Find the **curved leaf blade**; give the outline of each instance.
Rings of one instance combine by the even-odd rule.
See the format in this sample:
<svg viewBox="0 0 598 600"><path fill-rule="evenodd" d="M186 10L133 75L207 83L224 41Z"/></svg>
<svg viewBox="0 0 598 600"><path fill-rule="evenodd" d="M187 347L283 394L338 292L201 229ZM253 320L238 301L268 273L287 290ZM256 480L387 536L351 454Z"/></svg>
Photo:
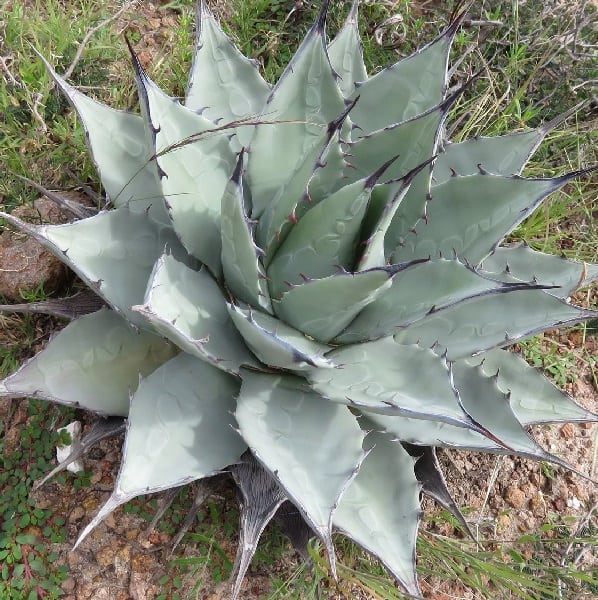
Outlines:
<svg viewBox="0 0 598 600"><path fill-rule="evenodd" d="M205 0L199 0L197 12L197 33L194 56L185 99L185 105L192 110L201 111L203 115L215 123L242 121L260 113L265 103L270 87L261 76L255 62L248 59L238 50L230 38L223 32ZM235 131L242 147L249 143L252 133L251 128L240 126Z"/></svg>
<svg viewBox="0 0 598 600"><path fill-rule="evenodd" d="M161 491L216 474L229 465L236 462L246 449L244 442L232 427L234 420L231 413L234 408L239 386L235 378L192 356L180 354L143 380L132 398L122 462L113 493L78 538L75 549L93 529L118 506L141 494Z"/></svg>
<svg viewBox="0 0 598 600"><path fill-rule="evenodd" d="M414 472L414 461L399 443L391 441L387 435L373 432L366 437L365 443L368 453L357 475L346 490L333 517L334 525L365 549L377 556L408 593L416 596L420 595L415 568L416 542L421 513L419 497L420 487Z"/></svg>
<svg viewBox="0 0 598 600"><path fill-rule="evenodd" d="M454 172L460 175L472 175L478 173L480 168L487 172L503 176L520 175L527 162L537 149L547 134L579 109L579 104L568 111L535 129L501 136L483 137L475 137L462 142L445 144L443 151L439 154L434 166L434 172L432 182L432 187L447 181Z"/></svg>
<svg viewBox="0 0 598 600"><path fill-rule="evenodd" d="M349 405L362 411L403 416L420 419L450 423L459 427L469 427L471 423L460 406L451 384L448 364L431 350L414 345L405 347L395 344L391 338L384 338L377 341L343 347L328 353L327 357L339 367L325 371L314 369L306 373L311 388L327 399Z"/></svg>
<svg viewBox="0 0 598 600"><path fill-rule="evenodd" d="M561 187L577 174L551 179L525 179L518 177L505 177L486 174L452 177L444 183L435 187L433 195L427 205L427 218L419 222L413 231L406 235L401 245L397 247L392 255L393 263L418 257L433 257L458 255L462 259L476 265L495 249L506 235L535 210L544 198Z"/></svg>
<svg viewBox="0 0 598 600"><path fill-rule="evenodd" d="M306 167L310 172L313 160L307 158L322 144L322 134L326 132L329 123L345 110L344 101L336 82L325 48L324 31L328 0L323 5L317 20L306 36L267 99L262 115L268 118L268 123L257 125L249 150L250 158L247 173L253 200L252 218L260 218L266 207L272 204L280 189L286 185L289 175ZM267 245L260 239L260 245Z"/></svg>
<svg viewBox="0 0 598 600"><path fill-rule="evenodd" d="M278 249L267 270L273 297L277 297L292 285L302 284L305 278L318 279L327 277L339 272L339 265L347 270L352 270L363 219L367 209L374 181L365 179L343 187L311 208L290 228L286 238Z"/></svg>
<svg viewBox="0 0 598 600"><path fill-rule="evenodd" d="M220 129L207 119L179 103L177 99L167 96L148 76L131 49L143 113L154 141L156 161L164 198L175 230L182 243L190 254L207 265L217 278L222 272L220 257L221 247L220 222L221 198L235 164L235 158L227 138L230 129Z"/></svg>
<svg viewBox="0 0 598 600"><path fill-rule="evenodd" d="M484 296L471 303L460 303L425 318L405 328L393 336L398 344L412 344L417 342L427 346L434 346L440 354L445 351L449 360L469 357L477 353L499 347L503 347L545 330L568 325L598 317L598 312L583 309L570 305L542 290L531 289L527 290L516 290L506 294Z"/></svg>
<svg viewBox="0 0 598 600"><path fill-rule="evenodd" d="M255 307L260 307L268 312L272 312L267 282L260 261L260 256L264 253L254 244L252 232L253 228L247 217L245 209L245 198L243 188L243 163L244 153L241 152L234 172L222 196L221 222L222 260L223 273L227 286L236 298Z"/></svg>
<svg viewBox="0 0 598 600"><path fill-rule="evenodd" d="M305 390L301 385L301 381L287 375L275 375L247 372L244 376L235 414L243 437L256 457L281 485L326 547L334 573L334 550L331 539L332 516L344 491L356 474L364 457L362 446L364 435L355 418L346 407L328 402L316 394Z"/></svg>
<svg viewBox="0 0 598 600"><path fill-rule="evenodd" d="M0 397L31 397L83 408L107 416L127 416L129 409L129 394L138 387L139 376L147 376L177 353L178 349L159 337L145 331L135 331L122 317L107 309L102 309L94 313L76 319L54 336L45 348L2 382L5 391L0 390Z"/></svg>
<svg viewBox="0 0 598 600"><path fill-rule="evenodd" d="M351 98L360 97L352 116L352 120L362 130L364 135L403 121L425 112L441 102L445 93L448 56L453 38L463 15L455 20L438 38L412 55L379 72L365 81L357 84Z"/></svg>
<svg viewBox="0 0 598 600"><path fill-rule="evenodd" d="M481 271L493 278L503 281L535 281L546 286L558 286L549 293L564 299L571 295L576 289L586 286L598 279L598 265L569 260L563 257L539 252L534 250L525 244L519 244L498 248L491 254L483 260L480 266Z"/></svg>
<svg viewBox="0 0 598 600"><path fill-rule="evenodd" d="M90 288L114 309L134 324L143 327L146 323L130 306L141 303L155 262L165 249L183 260L189 259L172 229L151 218L154 213L145 211L138 212L131 206L125 206L115 210L106 211L89 218L62 225L48 225L36 226L28 224L8 214L0 213L8 222L36 239L76 273Z"/></svg>
<svg viewBox="0 0 598 600"><path fill-rule="evenodd" d="M133 310L142 316L153 328L186 352L209 363L218 368L237 375L241 365L253 365L257 364L229 317L222 291L206 269L194 270L170 256L165 254L157 261L142 305L133 306Z"/></svg>
<svg viewBox="0 0 598 600"><path fill-rule="evenodd" d="M511 408L521 423L527 425L542 423L571 422L589 422L598 420L598 416L580 406L568 395L559 389L537 369L527 364L525 360L518 355L502 349L496 349L464 360L465 364L472 366L479 366L482 372L489 377L495 377L497 386L502 392L509 395ZM458 366L462 361L456 361Z"/></svg>
<svg viewBox="0 0 598 600"><path fill-rule="evenodd" d="M141 117L131 112L115 110L90 98L70 85L56 73L47 61L38 53L50 75L75 109L86 134L86 138L93 161L108 196L115 206L122 206L131 201L143 201L158 204L162 202L162 193L156 165L152 160L154 149Z"/></svg>
<svg viewBox="0 0 598 600"><path fill-rule="evenodd" d="M328 54L332 68L339 78L338 83L340 90L345 97L350 96L354 90L357 82L361 82L367 80L367 73L363 59L362 46L358 28L358 10L359 0L354 0L352 5L342 28L328 46Z"/></svg>
<svg viewBox="0 0 598 600"><path fill-rule="evenodd" d="M232 320L247 345L259 360L265 364L274 367L302 371L312 367L323 368L331 368L334 364L323 356L330 349L330 347L311 340L299 331L287 325L283 322L266 314L238 307L234 305L228 305L229 313Z"/></svg>
<svg viewBox="0 0 598 600"><path fill-rule="evenodd" d="M480 298L490 295L501 295L528 288L529 284L508 284L487 278L471 267L455 259L440 258L408 265L396 274L390 287L364 309L334 341L343 344L373 339L398 333L400 328L408 327L433 315L465 303L477 302Z"/></svg>
<svg viewBox="0 0 598 600"><path fill-rule="evenodd" d="M280 299L272 301L275 314L287 323L306 334L321 342L326 343L333 339L358 315L361 310L372 302L385 290L391 286L393 274L392 268L380 268L356 273L342 272L326 278L310 280L300 285L291 287Z"/></svg>

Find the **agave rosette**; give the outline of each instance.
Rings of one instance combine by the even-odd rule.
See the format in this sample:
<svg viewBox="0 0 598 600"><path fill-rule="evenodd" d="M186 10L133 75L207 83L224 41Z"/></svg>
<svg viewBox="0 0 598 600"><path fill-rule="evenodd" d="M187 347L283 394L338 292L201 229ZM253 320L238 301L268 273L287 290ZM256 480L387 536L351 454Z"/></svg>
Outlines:
<svg viewBox="0 0 598 600"><path fill-rule="evenodd" d="M204 2L199 2L196 51L184 105L152 83L132 51L142 114L114 110L83 95L46 66L79 115L111 209L66 225L28 225L5 213L6 221L35 237L75 271L105 305L98 310L51 302L33 308L77 317L36 356L0 384L2 397L28 396L84 408L102 417L77 452L127 426L123 458L113 494L81 535L77 544L112 510L136 496L231 472L242 493L241 541L235 569L235 596L265 525L276 515L301 550L312 533L324 543L334 573L334 527L377 556L409 593L418 594L414 555L422 492L438 500L466 525L448 492L435 455L436 446L514 454L568 466L533 442L525 427L537 423L596 419L505 347L534 333L596 317L597 313L568 303L570 293L598 278L598 267L537 252L524 245L501 245L505 237L548 196L580 173L549 179L528 179L518 175L547 132L562 119L519 134L449 143L443 136L443 121L458 94L447 95L447 56L461 17L424 49L368 78L363 62L354 1L344 26L328 46L325 31L327 0L317 19L278 82L272 88L225 35Z"/></svg>

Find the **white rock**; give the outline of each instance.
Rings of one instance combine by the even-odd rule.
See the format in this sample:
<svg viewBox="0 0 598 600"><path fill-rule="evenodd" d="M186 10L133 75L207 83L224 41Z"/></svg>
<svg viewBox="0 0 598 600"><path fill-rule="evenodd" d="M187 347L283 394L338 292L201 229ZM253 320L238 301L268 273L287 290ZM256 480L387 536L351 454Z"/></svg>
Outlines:
<svg viewBox="0 0 598 600"><path fill-rule="evenodd" d="M81 436L81 423L78 421L73 421L65 427L58 430L58 432L67 431L71 437L71 444L64 446L58 446L56 452L57 460L60 462L64 461L69 455L74 445L75 447L79 444ZM83 472L84 466L80 459L74 461L67 466L67 470L76 473Z"/></svg>
<svg viewBox="0 0 598 600"><path fill-rule="evenodd" d="M570 508L578 509L582 506L580 501L577 497L573 496L569 498L568 498L566 502L567 506Z"/></svg>

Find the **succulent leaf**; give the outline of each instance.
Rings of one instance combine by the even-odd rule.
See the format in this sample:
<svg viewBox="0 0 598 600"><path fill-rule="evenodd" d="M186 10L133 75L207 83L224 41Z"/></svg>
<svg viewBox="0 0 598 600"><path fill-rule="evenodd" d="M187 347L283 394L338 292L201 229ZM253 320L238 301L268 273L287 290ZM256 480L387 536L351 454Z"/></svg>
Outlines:
<svg viewBox="0 0 598 600"><path fill-rule="evenodd" d="M360 545L378 557L393 575L397 578L408 593L416 596L420 595L415 568L415 549L418 527L421 516L419 497L420 487L414 473L414 461L399 443L391 441L387 435L373 432L366 437L365 444L368 453L357 475L347 489L333 515L333 525ZM397 536L396 531L402 532Z"/></svg>
<svg viewBox="0 0 598 600"><path fill-rule="evenodd" d="M397 343L404 344L420 343L426 346L435 345L440 353L446 351L449 361L467 357L477 353L508 345L543 331L597 317L598 312L579 308L569 304L543 290L532 289L530 290L516 290L506 294L481 296L473 303L458 303L437 313L433 312L423 319L410 325L395 334L394 338Z"/></svg>
<svg viewBox="0 0 598 600"><path fill-rule="evenodd" d="M236 47L230 39L223 31L204 0L199 0L197 12L197 34L193 64L191 69L185 101L186 107L199 112L214 123L219 124L245 121L260 113L271 88L261 76L254 61L247 59ZM252 127L240 125L235 132L241 146L249 144L252 133Z"/></svg>
<svg viewBox="0 0 598 600"><path fill-rule="evenodd" d="M376 183L368 178L343 187L314 206L291 228L286 238L279 248L267 271L270 282L270 287L274 298L289 289L289 285L297 285L303 282L305 277L313 279L325 278L339 272L339 266L347 270L352 269L356 248L360 240L359 236L373 186Z"/></svg>
<svg viewBox="0 0 598 600"><path fill-rule="evenodd" d="M445 144L435 163L432 187L443 183L449 179L454 172L460 175L473 175L479 172L480 168L489 173L506 176L515 175L520 175L523 168L548 133L579 109L579 105L537 128L532 130L499 136L489 137L476 137L457 143L449 143Z"/></svg>
<svg viewBox="0 0 598 600"><path fill-rule="evenodd" d="M330 351L330 347L310 339L301 332L278 320L266 314L251 310L249 307L245 308L229 305L229 312L231 319L248 346L256 356L265 364L294 371L299 370L305 370L311 367L330 368L334 366L332 362L324 357L325 352Z"/></svg>
<svg viewBox="0 0 598 600"><path fill-rule="evenodd" d="M273 300L274 311L282 320L306 334L321 342L326 343L336 337L357 315L365 307L391 286L394 273L392 268L380 268L361 272L351 273L344 271L326 278L310 280L300 285L292 287L277 300Z"/></svg>
<svg viewBox="0 0 598 600"><path fill-rule="evenodd" d="M145 331L135 331L122 317L106 308L94 313L78 318L54 336L44 349L3 382L4 391L0 387L0 396L13 397L31 397L83 408L106 416L113 415L127 416L129 409L129 394L137 388L140 376L147 376L177 353L178 349L157 336Z"/></svg>
<svg viewBox="0 0 598 600"><path fill-rule="evenodd" d="M544 460L577 472L574 468L558 457L548 453L536 443L517 418L510 406L509 394L504 394L496 384L495 378L486 376L480 366L467 369L462 364L453 369L453 382L461 404L474 421L482 426L487 434L506 449L519 455L537 460Z"/></svg>
<svg viewBox="0 0 598 600"><path fill-rule="evenodd" d="M267 207L275 202L281 187L286 186L290 175L302 167L311 169L311 163L306 161L313 151L321 146L322 133L326 133L329 124L344 111L345 105L328 58L324 41L324 29L328 0L323 5L319 16L268 97L262 113L269 122L257 126L250 147L247 174L253 197L253 218L259 218Z"/></svg>
<svg viewBox="0 0 598 600"><path fill-rule="evenodd" d="M402 245L398 246L392 255L392 261L397 262L423 257L451 256L455 254L473 264L477 264L497 247L502 239L507 234L536 208L544 198L578 175L577 173L551 179L525 179L518 177L504 177L481 174L451 177L448 181L434 188L432 197L427 204L427 216L421 219L412 232L405 231Z"/></svg>
<svg viewBox="0 0 598 600"><path fill-rule="evenodd" d="M255 244L252 234L252 227L246 215L242 178L244 153L241 152L234 172L226 188L222 197L221 235L222 239L222 267L227 287L236 298L253 306L260 307L268 312L272 313L267 282L260 261L260 257L263 252Z"/></svg>
<svg viewBox="0 0 598 600"><path fill-rule="evenodd" d="M454 21L437 39L410 56L381 71L363 82L358 83L350 99L360 98L352 114L352 119L364 135L407 120L427 111L441 102L445 92L445 76L451 42L463 16ZM382 98L390 101L381 102Z"/></svg>
<svg viewBox="0 0 598 600"><path fill-rule="evenodd" d="M532 288L529 284L508 284L485 277L471 267L455 259L438 258L430 261L420 261L409 264L394 276L391 286L361 311L357 317L334 341L342 344L370 340L396 333L401 336L399 329L408 327L421 321L424 326L427 318L462 304L472 304L471 309L475 312L478 300L489 295L512 293L517 290ZM470 309L463 306L464 315Z"/></svg>
<svg viewBox="0 0 598 600"><path fill-rule="evenodd" d="M407 347L395 344L391 338L384 338L377 341L340 347L326 355L339 367L325 371L312 370L307 373L310 385L316 392L333 401L343 403L367 412L405 416L417 419L436 420L462 427L471 427L471 422L462 409L450 384L450 374L448 364L431 350L414 345Z"/></svg>
<svg viewBox="0 0 598 600"><path fill-rule="evenodd" d="M241 433L254 455L284 488L305 519L325 545L334 573L334 551L331 539L332 516L346 488L357 473L364 456L362 448L363 434L355 418L346 407L329 402L312 392L303 389L301 382L288 375L270 375L248 371L244 376L235 414ZM326 465L324 469L313 470L313 464ZM275 444L280 439L284 439L284 444Z"/></svg>
<svg viewBox="0 0 598 600"><path fill-rule="evenodd" d="M230 320L220 288L204 267L197 272L169 255L163 255L156 263L143 304L132 307L135 311L154 327L154 329L186 352L208 362L215 367L237 374L241 365L255 365L256 361L246 347L236 328Z"/></svg>
<svg viewBox="0 0 598 600"><path fill-rule="evenodd" d="M133 53L133 63L136 70L139 95L147 117L149 130L153 137L155 148L155 156L164 198L176 233L189 253L207 265L215 276L221 276L220 247L220 200L236 161L227 139L228 130L219 131L212 122L180 104L177 99L168 96L151 81Z"/></svg>
<svg viewBox="0 0 598 600"><path fill-rule="evenodd" d="M181 259L189 260L172 230L151 219L151 213L138 212L131 207L126 206L115 210L102 212L93 217L62 225L30 225L8 214L0 213L9 223L32 236L70 267L102 298L114 309L135 325L144 326L144 321L130 307L141 302L154 264L165 248Z"/></svg>
<svg viewBox="0 0 598 600"><path fill-rule="evenodd" d="M455 362L455 368L459 369L462 362L470 366L480 365L480 369L488 377L495 376L497 385L502 392L509 395L511 408L521 423L527 425L542 423L571 422L588 422L598 420L598 416L578 405L565 393L559 389L538 370L528 365L526 361L516 354L500 349L495 349L474 357Z"/></svg>
<svg viewBox="0 0 598 600"><path fill-rule="evenodd" d="M84 129L91 154L108 197L115 206L122 206L133 200L147 204L159 205L162 201L162 192L155 162L151 160L154 150L146 133L146 129L142 118L134 113L116 110L90 98L70 85L54 71L48 62L38 53L48 72L76 110Z"/></svg>
<svg viewBox="0 0 598 600"><path fill-rule="evenodd" d="M138 389L132 397L122 463L112 495L82 532L76 543L77 547L94 527L117 507L138 495L164 490L213 475L238 460L247 447L232 426L231 412L234 408L234 397L239 387L237 379L192 356L183 353L169 361L140 382Z"/></svg>
<svg viewBox="0 0 598 600"><path fill-rule="evenodd" d="M557 286L549 292L560 298L565 299L577 289L598 280L598 265L568 260L562 257L536 251L524 244L519 244L498 248L481 262L481 271L490 277L503 281L535 281L546 286Z"/></svg>
<svg viewBox="0 0 598 600"><path fill-rule="evenodd" d="M337 82L342 93L345 97L349 97L354 90L357 82L361 82L367 80L367 74L363 59L361 41L358 28L358 10L359 0L354 0L352 5L342 28L328 46L328 54L332 68L338 77Z"/></svg>

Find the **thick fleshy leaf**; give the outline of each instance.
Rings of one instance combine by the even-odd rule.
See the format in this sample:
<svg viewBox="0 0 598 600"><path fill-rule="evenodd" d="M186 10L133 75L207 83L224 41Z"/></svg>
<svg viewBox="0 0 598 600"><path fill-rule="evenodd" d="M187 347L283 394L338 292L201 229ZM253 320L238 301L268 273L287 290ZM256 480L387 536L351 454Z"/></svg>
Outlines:
<svg viewBox="0 0 598 600"><path fill-rule="evenodd" d="M133 63L136 70L140 101L154 139L156 157L162 190L172 222L178 236L189 253L207 265L215 276L221 276L220 249L220 200L236 161L227 137L231 132L230 128L219 132L212 122L180 104L176 99L168 96L151 81L133 53Z"/></svg>
<svg viewBox="0 0 598 600"><path fill-rule="evenodd" d="M373 190L368 212L364 221L364 233L367 232L368 237L364 244L364 248L358 263L358 271L382 266L386 264L388 240L393 237L392 228L396 222L395 218L406 197L412 190L414 183L419 180L430 161L426 162L412 170L399 180L376 186Z"/></svg>
<svg viewBox="0 0 598 600"><path fill-rule="evenodd" d="M478 431L466 427L456 426L446 422L427 420L424 427L420 419L396 415L390 416L369 412L361 417L360 422L364 429L391 433L395 440L419 446L435 446L468 450L481 450L485 452L500 453L508 452L501 446Z"/></svg>
<svg viewBox="0 0 598 600"><path fill-rule="evenodd" d="M305 196L308 203L316 204L346 185L346 181L343 178L343 172L346 166L346 153L341 134L343 125L341 125L333 134L323 152L321 152L318 158L314 169L308 181L307 188Z"/></svg>
<svg viewBox="0 0 598 600"><path fill-rule="evenodd" d="M425 346L434 346L439 353L446 352L449 360L468 357L480 352L512 344L517 341L546 330L598 317L598 312L587 310L570 305L542 290L532 289L513 291L507 294L498 294L482 296L472 303L460 303L432 314L395 334L395 341L401 344L420 343Z"/></svg>
<svg viewBox="0 0 598 600"><path fill-rule="evenodd" d="M338 76L338 84L344 96L349 97L355 89L355 83L367 80L367 74L363 59L362 48L358 27L358 10L359 0L354 0L343 27L328 46L328 54L332 68Z"/></svg>
<svg viewBox="0 0 598 600"><path fill-rule="evenodd" d="M579 109L579 104L563 114L535 129L501 136L485 137L477 137L458 143L451 143L445 144L435 163L432 186L438 185L449 179L454 172L460 175L472 175L478 173L480 168L487 172L503 176L520 175L523 168L548 133Z"/></svg>
<svg viewBox="0 0 598 600"><path fill-rule="evenodd" d="M241 152L234 172L222 196L221 208L222 268L227 287L236 299L240 300L254 307L259 307L271 313L271 307L267 281L260 262L260 257L263 253L255 244L253 240L253 226L249 221L246 214L245 201L243 186L243 165L244 153Z"/></svg>
<svg viewBox="0 0 598 600"><path fill-rule="evenodd" d="M125 432L126 426L126 420L122 417L110 417L106 418L100 417L79 440L72 440L71 450L68 456L63 460L53 469L34 485L34 490L40 487L58 473L62 471L75 461L81 458L86 454L97 444L103 440L115 437Z"/></svg>
<svg viewBox="0 0 598 600"><path fill-rule="evenodd" d="M399 328L405 327L463 303L473 303L488 295L501 295L530 287L528 283L516 284L509 284L484 277L471 267L462 263L457 259L438 258L430 261L422 261L407 267L396 274L389 289L385 291L373 302L363 309L357 318L333 341L344 344L373 339L398 333ZM468 314L475 315L474 305Z"/></svg>
<svg viewBox="0 0 598 600"><path fill-rule="evenodd" d="M277 251L267 270L273 299L288 290L289 286L303 283L306 278L319 279L338 273L339 266L349 271L353 269L356 249L360 241L359 236L362 226L362 221L367 209L372 189L376 181L375 177L360 180L344 187L321 201L308 211L290 230L286 238Z"/></svg>
<svg viewBox="0 0 598 600"><path fill-rule="evenodd" d="M261 76L255 62L248 59L237 49L232 41L222 30L204 0L198 2L197 19L197 34L194 57L186 94L185 105L192 110L201 111L205 117L218 124L244 120L260 113L265 103L270 87ZM235 130L241 145L248 145L253 128L241 126Z"/></svg>
<svg viewBox="0 0 598 600"><path fill-rule="evenodd" d="M9 223L35 238L72 269L88 285L115 310L137 325L144 326L144 320L129 308L141 302L155 261L166 249L182 259L187 256L172 229L155 221L144 211L138 212L128 205L115 210L102 212L93 217L63 225L30 225L8 214L0 213Z"/></svg>
<svg viewBox="0 0 598 600"><path fill-rule="evenodd" d="M113 494L82 532L75 546L79 545L95 526L118 506L139 495L163 490L213 475L239 459L247 447L232 426L234 421L231 412L234 408L239 386L235 378L190 355L180 354L143 380L132 398L122 462Z"/></svg>
<svg viewBox="0 0 598 600"><path fill-rule="evenodd" d="M384 338L378 341L342 347L326 355L339 367L325 371L314 369L308 372L307 376L311 387L321 395L335 402L340 402L367 412L406 416L421 419L437 420L463 427L469 427L471 422L464 413L450 384L450 372L447 363L432 351L415 345L404 347L394 343L392 338Z"/></svg>
<svg viewBox="0 0 598 600"><path fill-rule="evenodd" d="M144 201L158 204L162 202L162 193L155 161L151 160L154 153L154 149L147 135L143 119L137 114L113 109L88 97L71 86L55 72L44 58L39 55L51 76L76 110L85 132L91 155L109 199L117 206L121 206L131 201Z"/></svg>
<svg viewBox="0 0 598 600"><path fill-rule="evenodd" d="M391 441L389 437L372 431L367 437L365 443L368 454L362 464L358 474L348 487L333 515L333 524L346 535L368 551L378 557L409 594L420 596L415 567L417 533L421 514L419 498L420 486L414 474L414 460L399 443Z"/></svg>
<svg viewBox="0 0 598 600"><path fill-rule="evenodd" d="M496 378L486 376L481 367L472 367L466 368L464 364L455 364L453 371L453 382L463 407L476 423L480 424L487 434L511 453L536 460L545 460L579 473L578 471L556 456L550 454L538 445L520 423L510 405L509 395L502 392L496 383Z"/></svg>
<svg viewBox="0 0 598 600"><path fill-rule="evenodd" d="M483 260L480 266L482 271L492 278L504 281L534 281L547 286L559 286L550 293L561 298L566 298L579 288L589 284L598 279L598 264L591 264L568 260L563 257L535 251L525 244L519 244L498 248Z"/></svg>
<svg viewBox="0 0 598 600"><path fill-rule="evenodd" d="M445 91L446 69L451 42L462 19L462 14L434 41L410 56L381 71L364 82L356 84L351 100L359 96L359 100L352 114L352 120L365 135L372 132L406 120L425 112L441 102Z"/></svg>
<svg viewBox="0 0 598 600"><path fill-rule="evenodd" d="M229 304L229 313L232 320L247 345L252 351L265 365L292 370L300 371L314 367L327 369L335 366L323 355L332 348L308 338L301 332L279 320L266 314Z"/></svg>
<svg viewBox="0 0 598 600"><path fill-rule="evenodd" d="M250 453L246 452L239 463L231 467L231 472L242 496L240 538L236 557L232 572L233 585L232 600L238 597L243 580L257 547L260 538L266 526L272 519L279 508L286 499L286 493L275 480Z"/></svg>
<svg viewBox="0 0 598 600"><path fill-rule="evenodd" d="M248 372L244 376L235 414L242 435L252 452L281 485L325 546L335 574L334 550L331 539L332 516L344 491L356 474L364 456L362 445L364 435L355 418L345 406L328 402L316 394L305 390L301 380L287 375L276 375Z"/></svg>
<svg viewBox="0 0 598 600"><path fill-rule="evenodd" d="M509 395L503 392L497 384L497 375L488 376L480 366L471 366L464 360L452 364L451 373L451 383L461 406L471 418L471 428L457 427L450 423L436 423L428 420L425 427L416 419L367 413L361 422L363 428L389 432L399 441L420 446L439 446L482 451L501 454L514 454L535 460L546 460L571 469L564 461L545 452L529 435L516 415L516 406L511 409Z"/></svg>
<svg viewBox="0 0 598 600"><path fill-rule="evenodd" d="M287 183L289 175L305 167L311 171L312 162L309 158L315 149L322 145L322 132L326 132L328 125L343 112L345 105L327 56L324 38L326 14L329 1L325 0L316 22L310 30L269 96L262 114L268 122L257 126L249 150L248 178L252 194L253 204L252 218L259 218L267 206L273 203Z"/></svg>
<svg viewBox="0 0 598 600"><path fill-rule="evenodd" d="M543 199L579 174L579 172L552 179L525 179L518 177L506 177L483 174L451 177L448 181L435 187L431 198L427 205L427 217L419 222L413 231L407 234L392 256L393 263L420 257L451 256L455 253L461 258L475 265L492 252L510 231L537 208Z"/></svg>
<svg viewBox="0 0 598 600"><path fill-rule="evenodd" d="M318 132L317 138L308 150L302 160L287 175L281 183L270 203L264 207L258 221L256 232L256 240L265 251L264 263L267 267L280 246L299 219L318 202L326 198L342 185L342 170L345 164L339 136L348 115L354 104L350 104L338 117ZM252 188L255 210L255 202L260 198Z"/></svg>
<svg viewBox="0 0 598 600"><path fill-rule="evenodd" d="M390 125L385 128L363 136L348 145L350 156L350 163L353 167L344 171L348 182L353 182L374 172L381 167L382 163L390 157L398 156L399 160L394 161L386 170L380 181L385 182L403 177L410 171L425 162L434 154L438 129L449 107L449 102L444 102L422 114L418 114L411 119ZM431 179L429 172L426 183ZM422 210L416 216L421 216ZM358 103L352 113L357 109Z"/></svg>
<svg viewBox="0 0 598 600"><path fill-rule="evenodd" d="M135 311L152 324L153 328L186 352L210 363L220 369L237 374L241 365L255 365L256 362L229 317L222 291L204 267L197 272L168 255L163 255L157 262L150 280L143 304L134 307Z"/></svg>
<svg viewBox="0 0 598 600"><path fill-rule="evenodd" d="M598 420L598 416L585 409L574 402L572 398L559 389L537 369L531 366L522 358L518 355L502 349L496 349L464 360L465 364L472 366L480 365L482 372L488 376L496 376L496 383L501 392L509 394L511 408L521 423L527 425L542 423L565 422L585 422ZM456 366L460 365L462 361L457 361Z"/></svg>
<svg viewBox="0 0 598 600"><path fill-rule="evenodd" d="M21 367L18 371L3 381L4 390L0 389L0 397L31 397L83 408L104 415L115 415L126 416L129 411L129 393L137 388L140 376L147 376L177 353L178 349L159 337L144 331L136 331L113 311L104 309L75 320L53 337L45 348Z"/></svg>
<svg viewBox="0 0 598 600"><path fill-rule="evenodd" d="M278 300L273 300L273 307L276 315L292 326L319 341L326 343L336 337L359 313L363 308L375 300L385 290L391 286L394 269L390 267L354 273L343 272L321 279L309 280L301 285L294 286Z"/></svg>

